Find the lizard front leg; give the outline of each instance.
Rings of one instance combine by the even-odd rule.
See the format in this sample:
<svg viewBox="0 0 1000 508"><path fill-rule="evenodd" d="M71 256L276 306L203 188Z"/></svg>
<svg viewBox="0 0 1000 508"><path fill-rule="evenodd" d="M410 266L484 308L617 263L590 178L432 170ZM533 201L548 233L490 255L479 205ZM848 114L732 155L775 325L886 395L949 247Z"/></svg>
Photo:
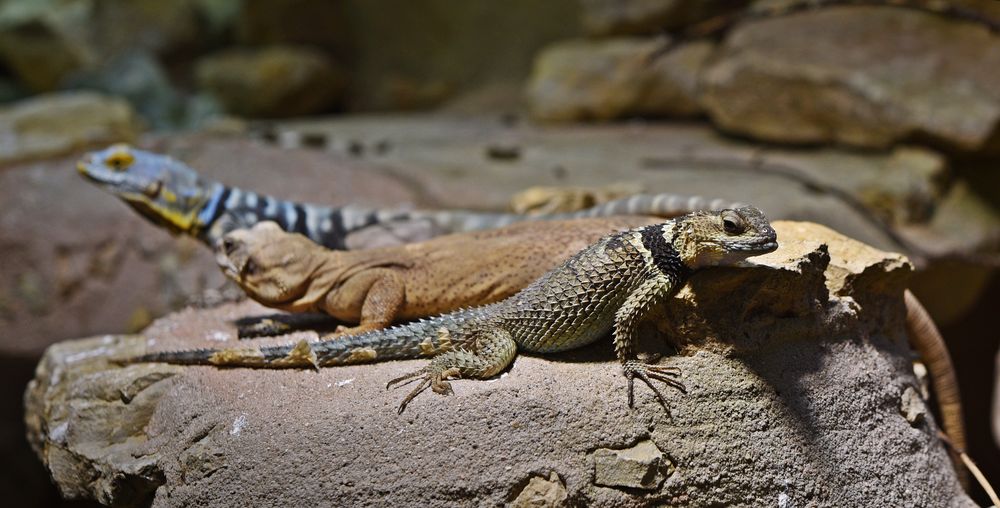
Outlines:
<svg viewBox="0 0 1000 508"><path fill-rule="evenodd" d="M405 281L397 271L389 268L380 268L367 271L352 278L347 284L331 292L324 300L325 311L336 316L336 306L342 305L345 295L336 293L363 293L359 324L354 327L341 326L330 336L355 335L388 327L394 322L405 302Z"/></svg>
<svg viewBox="0 0 1000 508"><path fill-rule="evenodd" d="M392 380L387 384L387 388L400 383L404 384L419 379L419 385L406 396L400 405L398 412L402 413L409 402L428 387L440 394L449 394L453 391L447 378L465 378L486 379L499 373L511 363L516 355L517 345L509 332L497 326L489 326L474 332L469 347L464 347L443 353L433 358L427 367Z"/></svg>
<svg viewBox="0 0 1000 508"><path fill-rule="evenodd" d="M628 399L629 407L634 407L634 379L637 377L653 390L665 410L670 414L669 406L660 390L651 381L657 380L686 394L685 386L676 379L681 373L679 369L643 363L638 360L635 352L637 330L639 322L652 306L661 301L672 292L674 286L668 278L660 276L646 281L629 295L623 305L616 313L614 328L614 341L617 358L622 362L624 374L628 381Z"/></svg>

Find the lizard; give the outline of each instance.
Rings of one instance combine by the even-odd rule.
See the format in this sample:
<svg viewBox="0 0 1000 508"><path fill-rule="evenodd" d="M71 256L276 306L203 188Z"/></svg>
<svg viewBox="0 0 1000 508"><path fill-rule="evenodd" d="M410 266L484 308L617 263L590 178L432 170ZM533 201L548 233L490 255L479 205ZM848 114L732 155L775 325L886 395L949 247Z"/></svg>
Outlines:
<svg viewBox="0 0 1000 508"><path fill-rule="evenodd" d="M516 214L467 211L429 211L398 209L380 209L351 205L337 207L294 202L227 185L204 177L184 163L168 156L137 149L125 144L119 144L85 155L77 164L77 170L83 177L121 199L149 221L173 233L192 236L211 248L227 232L270 220L285 230L302 234L318 244L339 250L370 246L362 239L365 232L376 228L401 238L399 243L426 239L450 232L490 229L526 220L551 220L627 214L672 217L691 209L721 209L729 203L722 200L672 194L637 195L609 202L587 209L569 213L529 216Z"/></svg>
<svg viewBox="0 0 1000 508"><path fill-rule="evenodd" d="M418 380L417 386L401 401L398 411L402 413L409 402L428 388L439 394L452 393L449 378L489 379L508 367L519 350L543 354L571 350L594 342L611 333L615 351L626 378L629 407L634 407L634 379L647 384L669 415L669 407L655 380L684 393L679 369L641 362L636 351L636 332L640 320L651 307L674 295L695 271L717 266L737 266L750 257L772 252L778 248L776 233L760 209L748 206L737 209L696 212L663 222L606 235L505 300L387 329L309 342L305 340L285 345L153 352L118 360L122 363L153 362L192 365L240 366L261 368L320 367L432 356L429 365L388 382L387 388Z"/></svg>
<svg viewBox="0 0 1000 508"><path fill-rule="evenodd" d="M447 312L464 307L492 303L512 295L576 252L613 232L662 222L662 218L643 216L616 216L540 222L522 222L499 229L451 234L416 243L356 251L338 251L325 248L299 234L286 232L273 222L261 222L249 229L239 229L226 234L216 246L216 260L221 270L253 299L267 306L291 312L320 312L328 314L340 321L361 324L336 332L353 334L383 328L398 320L410 320ZM241 330L241 337L249 334Z"/></svg>

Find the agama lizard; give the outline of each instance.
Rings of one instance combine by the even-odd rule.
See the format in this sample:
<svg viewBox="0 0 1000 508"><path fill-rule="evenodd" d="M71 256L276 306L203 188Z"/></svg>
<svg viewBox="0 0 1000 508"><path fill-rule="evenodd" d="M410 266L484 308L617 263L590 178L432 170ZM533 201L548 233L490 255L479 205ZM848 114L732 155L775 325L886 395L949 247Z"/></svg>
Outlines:
<svg viewBox="0 0 1000 508"><path fill-rule="evenodd" d="M678 292L693 271L714 266L735 265L747 258L774 251L778 246L775 232L761 211L752 206L715 212L697 212L664 222L609 235L583 250L508 299L489 305L463 310L398 327L310 343L304 340L292 345L249 348L154 352L122 361L127 363L152 362L260 367L316 367L433 356L429 366L389 382L389 386L419 378L419 385L403 399L399 411L427 387L442 395L452 391L448 379L460 377L482 379L496 375L510 364L519 350L542 353L563 351L585 346L613 331L615 350L628 382L628 405L633 406L633 379L638 378L650 387L666 409L666 399L652 381L657 380L684 392L677 369L639 362L635 349L637 324L650 307Z"/></svg>
<svg viewBox="0 0 1000 508"><path fill-rule="evenodd" d="M399 243L422 240L452 232L491 229L526 220L564 219L627 214L672 217L691 209L720 209L729 204L725 201L670 194L640 195L613 201L577 212L537 216L467 211L419 211L400 209L375 209L351 205L335 207L292 202L225 185L202 177L194 169L170 157L121 145L114 146L89 154L77 163L77 169L84 177L120 198L148 220L174 233L191 235L211 247L226 233L235 229L251 227L258 222L273 220L284 230L299 233L328 248L342 250L354 247L349 240L350 236L368 228L378 227L404 236ZM425 224L427 232L407 237L406 224Z"/></svg>
<svg viewBox="0 0 1000 508"><path fill-rule="evenodd" d="M327 249L298 234L286 232L273 222L259 223L251 229L236 230L224 236L216 249L217 262L227 276L243 288L251 298L265 305L292 312L319 311L345 322L361 324L338 332L355 333L384 328L396 321L427 317L467 307L492 303L512 295L575 253L610 233L661 222L661 218L634 216L611 217L539 222L524 222L498 229L445 235L423 242L358 251L338 251Z"/></svg>

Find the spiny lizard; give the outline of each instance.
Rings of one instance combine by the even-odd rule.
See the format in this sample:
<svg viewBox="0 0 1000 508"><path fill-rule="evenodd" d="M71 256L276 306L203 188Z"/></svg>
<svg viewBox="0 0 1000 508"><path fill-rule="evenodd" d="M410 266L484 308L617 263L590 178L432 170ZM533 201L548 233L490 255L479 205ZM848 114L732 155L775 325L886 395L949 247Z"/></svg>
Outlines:
<svg viewBox="0 0 1000 508"><path fill-rule="evenodd" d="M174 233L191 235L211 247L227 232L265 221L275 221L283 230L299 233L328 248L342 250L352 248L351 236L369 228L378 228L401 237L399 243L423 240L446 233L496 228L526 220L553 220L627 214L672 217L691 209L720 209L727 205L726 201L671 194L637 195L571 213L531 216L512 214L464 211L427 211L396 209L376 209L351 205L333 207L287 201L230 186L204 178L187 165L170 157L119 144L87 155L77 163L77 171L89 180L122 199L146 219ZM423 228L407 227L422 224Z"/></svg>
<svg viewBox="0 0 1000 508"><path fill-rule="evenodd" d="M389 382L389 386L417 378L421 382L400 404L400 413L414 397L430 386L438 394L452 391L447 379L459 377L483 379L496 375L510 364L519 350L540 353L558 352L585 346L613 331L615 350L628 382L629 405L633 406L633 381L637 377L649 386L667 409L666 399L652 381L657 380L683 392L678 369L639 362L635 349L637 324L652 306L675 294L694 271L713 266L735 265L749 257L771 252L777 248L776 234L761 211L750 206L716 212L697 212L661 223L609 235L578 253L508 299L492 304L460 311L398 327L310 343L305 340L293 345L250 348L155 352L121 361L245 366L254 367L316 367L433 356L429 366Z"/></svg>

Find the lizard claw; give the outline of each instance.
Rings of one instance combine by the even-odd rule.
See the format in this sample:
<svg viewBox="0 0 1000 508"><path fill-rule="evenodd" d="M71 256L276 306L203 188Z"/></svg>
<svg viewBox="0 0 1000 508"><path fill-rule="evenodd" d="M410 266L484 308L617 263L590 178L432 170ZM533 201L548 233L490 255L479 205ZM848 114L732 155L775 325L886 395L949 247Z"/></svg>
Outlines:
<svg viewBox="0 0 1000 508"><path fill-rule="evenodd" d="M659 401L670 417L670 408L661 391L651 381L657 380L685 394L687 393L684 385L677 378L682 374L679 368L647 364L632 360L625 362L623 369L628 382L628 398L629 408L634 407L634 379L639 378L655 393Z"/></svg>
<svg viewBox="0 0 1000 508"><path fill-rule="evenodd" d="M449 395L453 393L453 389L447 379L451 377L456 377L460 374L458 368L451 368L444 370L437 369L432 365L399 377L388 382L386 388L391 389L394 385L403 386L412 382L419 380L418 386L406 396L401 403L398 410L399 415L403 412L410 401L429 387L436 393L444 395Z"/></svg>

